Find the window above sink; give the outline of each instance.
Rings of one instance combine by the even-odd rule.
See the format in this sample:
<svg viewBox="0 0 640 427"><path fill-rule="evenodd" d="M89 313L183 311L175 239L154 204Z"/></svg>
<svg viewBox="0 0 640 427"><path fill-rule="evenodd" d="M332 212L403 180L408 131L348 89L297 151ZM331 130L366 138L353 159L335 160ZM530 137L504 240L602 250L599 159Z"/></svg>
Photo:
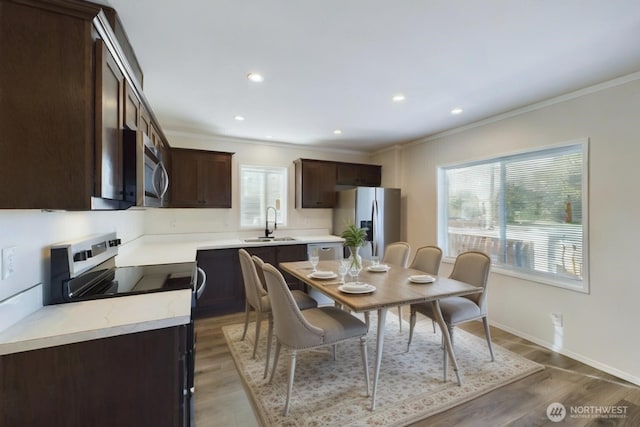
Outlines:
<svg viewBox="0 0 640 427"><path fill-rule="evenodd" d="M240 228L264 228L267 219L272 226L275 220L278 227L287 225L286 217L287 211L287 167L240 165ZM275 213L271 212L268 218L266 217L269 206L275 208Z"/></svg>

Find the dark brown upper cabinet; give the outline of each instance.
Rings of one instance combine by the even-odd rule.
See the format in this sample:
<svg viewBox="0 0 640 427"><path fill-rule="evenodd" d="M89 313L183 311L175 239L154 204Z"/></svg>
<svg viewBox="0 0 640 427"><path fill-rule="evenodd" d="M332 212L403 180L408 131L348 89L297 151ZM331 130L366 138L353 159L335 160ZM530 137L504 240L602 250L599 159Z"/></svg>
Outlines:
<svg viewBox="0 0 640 427"><path fill-rule="evenodd" d="M335 164L337 168L336 175L336 185L341 186L361 186L378 187L381 183L381 166L369 164L342 163L340 162Z"/></svg>
<svg viewBox="0 0 640 427"><path fill-rule="evenodd" d="M135 130L143 130L140 125L141 109L141 103L131 85L125 81L124 84L124 124L128 129ZM148 131L146 132L148 136Z"/></svg>
<svg viewBox="0 0 640 427"><path fill-rule="evenodd" d="M219 152L202 150L171 148L170 153L170 207L232 208L231 194L231 185L232 153Z"/></svg>
<svg viewBox="0 0 640 427"><path fill-rule="evenodd" d="M0 0L0 137L1 145L0 168L3 184L0 188L0 209L39 209L80 210L125 208L122 174L122 130L125 126L133 129L141 127L141 114L144 106L149 125L154 124L158 140L168 145L142 92L141 84L142 74L122 27L114 34L112 27L119 20L111 7L78 0Z"/></svg>
<svg viewBox="0 0 640 427"><path fill-rule="evenodd" d="M140 107L140 116L138 124L140 130L150 137L151 130L151 126L152 120L150 115L146 108L142 104Z"/></svg>
<svg viewBox="0 0 640 427"><path fill-rule="evenodd" d="M299 159L295 162L296 188L296 208L334 208L336 201L336 189L360 186L378 187L381 183L381 166L377 165L325 161L310 159Z"/></svg>
<svg viewBox="0 0 640 427"><path fill-rule="evenodd" d="M123 126L125 86L124 77L111 53L106 49L102 41L98 39L95 44L97 62L95 79L96 85L95 151L96 155L95 162L95 195L101 198L115 200L124 200L122 145L122 130Z"/></svg>
<svg viewBox="0 0 640 427"><path fill-rule="evenodd" d="M2 180L0 187L0 208L37 209L90 209L94 188L93 170L94 164L93 90L94 76L92 67L94 54L91 22L94 12L90 7L78 7L73 15L15 2L1 1L0 6L0 142L0 173Z"/></svg>
<svg viewBox="0 0 640 427"><path fill-rule="evenodd" d="M298 159L295 163L296 187L296 208L330 208L334 207L336 200L335 188L336 166L334 162L323 161L308 159Z"/></svg>

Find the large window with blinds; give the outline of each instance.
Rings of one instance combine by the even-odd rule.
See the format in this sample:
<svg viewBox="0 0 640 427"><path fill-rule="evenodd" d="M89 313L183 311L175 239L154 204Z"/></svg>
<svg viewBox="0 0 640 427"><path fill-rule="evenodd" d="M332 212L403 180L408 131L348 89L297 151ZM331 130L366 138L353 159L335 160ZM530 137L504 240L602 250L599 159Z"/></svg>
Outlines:
<svg viewBox="0 0 640 427"><path fill-rule="evenodd" d="M447 257L453 258L464 251L477 250L491 255L493 270L535 281L588 292L587 243L587 162L588 144L586 140L549 148L438 168L439 243Z"/></svg>
<svg viewBox="0 0 640 427"><path fill-rule="evenodd" d="M287 199L286 185L287 181L287 168L282 167L240 165L240 205L241 227L248 228L260 228L264 229L267 218L267 208L274 207L278 225L286 225ZM269 209L268 217L270 228L274 219L274 210Z"/></svg>

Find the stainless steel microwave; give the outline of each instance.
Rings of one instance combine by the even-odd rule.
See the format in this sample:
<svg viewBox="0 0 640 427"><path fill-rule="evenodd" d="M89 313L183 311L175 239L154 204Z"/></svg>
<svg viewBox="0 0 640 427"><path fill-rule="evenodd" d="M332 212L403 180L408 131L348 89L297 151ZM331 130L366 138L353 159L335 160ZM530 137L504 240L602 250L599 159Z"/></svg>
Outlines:
<svg viewBox="0 0 640 427"><path fill-rule="evenodd" d="M125 200L133 205L139 206L158 207L164 206L169 184L169 178L167 170L163 162L161 150L155 147L147 135L140 131L125 129L123 133L123 167Z"/></svg>

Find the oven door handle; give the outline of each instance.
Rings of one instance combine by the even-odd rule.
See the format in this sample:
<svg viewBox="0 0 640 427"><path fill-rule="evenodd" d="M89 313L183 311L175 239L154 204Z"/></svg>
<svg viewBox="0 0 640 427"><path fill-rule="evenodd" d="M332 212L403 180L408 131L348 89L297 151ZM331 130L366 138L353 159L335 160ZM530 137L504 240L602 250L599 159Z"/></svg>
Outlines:
<svg viewBox="0 0 640 427"><path fill-rule="evenodd" d="M201 276L202 277L202 281L197 285L196 292L196 299L199 299L200 297L203 293L206 287L207 281L207 276L205 272L202 268L198 267L197 266L197 271L198 283Z"/></svg>

